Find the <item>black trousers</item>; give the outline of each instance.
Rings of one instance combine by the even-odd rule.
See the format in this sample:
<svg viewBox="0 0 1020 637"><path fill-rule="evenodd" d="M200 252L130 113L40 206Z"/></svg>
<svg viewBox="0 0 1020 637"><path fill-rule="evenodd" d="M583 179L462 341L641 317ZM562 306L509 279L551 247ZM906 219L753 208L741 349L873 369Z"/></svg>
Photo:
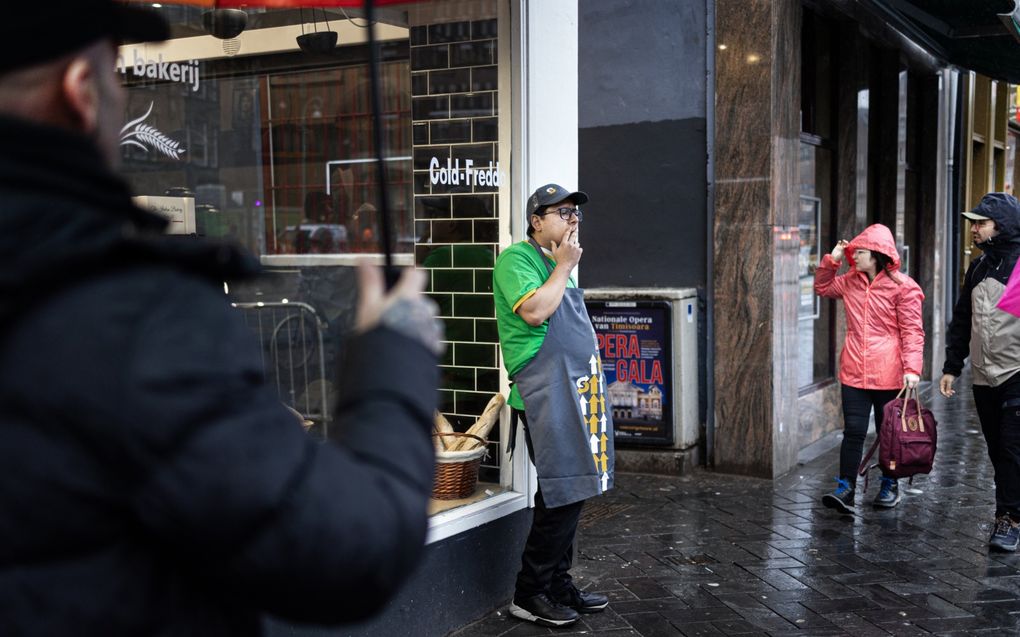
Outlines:
<svg viewBox="0 0 1020 637"><path fill-rule="evenodd" d="M852 487L856 484L857 470L862 459L864 443L867 434L870 413L874 410L876 432L880 431L883 420L883 407L897 396L900 390L873 390L857 388L843 385L841 390L842 406L844 417L844 437L841 445L840 460L840 477L849 481Z"/></svg>
<svg viewBox="0 0 1020 637"><path fill-rule="evenodd" d="M584 501L557 507L546 507L540 487L536 494L533 520L522 556L522 566L516 578L515 599L524 599L543 593L559 593L573 586L569 570L572 565L574 541L580 515ZM524 427L529 456L534 463L534 451L525 413L519 410L514 410Z"/></svg>
<svg viewBox="0 0 1020 637"><path fill-rule="evenodd" d="M976 408L994 471L996 506L996 518L1007 513L1014 521L1020 521L1020 404L1009 403L1020 403L1020 372L996 387L973 385L973 391Z"/></svg>

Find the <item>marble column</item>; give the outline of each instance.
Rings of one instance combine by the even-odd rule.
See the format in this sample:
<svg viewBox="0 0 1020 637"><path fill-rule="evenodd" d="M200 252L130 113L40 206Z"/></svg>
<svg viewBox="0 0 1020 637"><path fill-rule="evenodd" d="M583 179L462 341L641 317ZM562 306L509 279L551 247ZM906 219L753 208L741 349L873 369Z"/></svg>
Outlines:
<svg viewBox="0 0 1020 637"><path fill-rule="evenodd" d="M797 288L796 273L799 238L797 225L800 80L800 3L792 0L718 0L716 7L716 40L715 151L716 201L714 219L715 382L716 386L714 464L720 470L772 478L785 472L796 463L797 392L796 379Z"/></svg>

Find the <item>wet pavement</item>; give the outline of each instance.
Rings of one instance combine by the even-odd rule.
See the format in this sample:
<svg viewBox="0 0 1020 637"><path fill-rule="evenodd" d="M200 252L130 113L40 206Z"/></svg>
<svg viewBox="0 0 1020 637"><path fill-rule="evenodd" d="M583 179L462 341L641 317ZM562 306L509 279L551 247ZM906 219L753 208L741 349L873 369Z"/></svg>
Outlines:
<svg viewBox="0 0 1020 637"><path fill-rule="evenodd" d="M615 490L586 504L578 537L578 553L573 573L579 588L607 593L612 602L604 613L586 615L572 627L547 629L509 617L504 608L454 633L455 637L557 635L591 635L647 637L722 635L1020 635L1020 554L989 553L987 543L994 511L993 478L968 387L950 401L939 397L925 400L939 422L939 447L933 474L916 478L912 487L901 481L902 502L894 510L876 510L869 505L878 489L877 470L866 494L858 487L856 517L841 516L821 504L820 496L834 487L838 464L838 446L774 482L705 472L683 477L618 475Z"/></svg>

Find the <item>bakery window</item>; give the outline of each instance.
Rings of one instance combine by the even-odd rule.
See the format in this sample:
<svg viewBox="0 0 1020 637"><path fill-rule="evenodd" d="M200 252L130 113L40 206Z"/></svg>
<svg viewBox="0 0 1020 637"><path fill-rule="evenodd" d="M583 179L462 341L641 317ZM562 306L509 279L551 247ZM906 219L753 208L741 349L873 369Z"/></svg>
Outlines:
<svg viewBox="0 0 1020 637"><path fill-rule="evenodd" d="M502 450L508 424L499 397L507 382L500 365L491 283L501 213L509 206L510 56L499 33L509 11L494 0L437 1L379 6L375 28L380 54L379 83L388 211L379 202L380 179L374 136L366 22L358 9L212 9L184 4L162 4L159 9L171 23L173 37L165 43L125 43L119 49L118 68L128 92L121 143L123 169L142 205L168 216L172 233L240 243L259 257L266 271L256 282L227 284L229 297L261 341L267 382L309 423L309 435L327 438L334 420L335 371L356 303L354 267L358 262L382 262L380 215L389 215L396 264L429 270L429 294L440 307L447 338L435 440L440 466L433 505L434 537L521 505L528 479L526 459L508 460Z"/></svg>

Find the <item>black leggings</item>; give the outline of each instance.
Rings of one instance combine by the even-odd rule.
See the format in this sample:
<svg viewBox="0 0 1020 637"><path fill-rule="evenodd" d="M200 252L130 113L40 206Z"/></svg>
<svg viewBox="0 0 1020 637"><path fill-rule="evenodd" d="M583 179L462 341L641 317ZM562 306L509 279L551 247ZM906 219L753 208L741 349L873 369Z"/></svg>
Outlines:
<svg viewBox="0 0 1020 637"><path fill-rule="evenodd" d="M997 387L973 385L975 404L986 442L989 456L993 464L996 502L996 518L1007 513L1016 521L1020 521L1020 403L1020 374L1015 374Z"/></svg>
<svg viewBox="0 0 1020 637"><path fill-rule="evenodd" d="M900 390L875 390L863 389L842 385L842 406L844 417L844 436L841 447L840 458L840 477L849 481L852 487L856 484L857 470L862 459L864 443L868 428L870 414L874 409L876 433L880 431L883 419L883 407L896 397Z"/></svg>

